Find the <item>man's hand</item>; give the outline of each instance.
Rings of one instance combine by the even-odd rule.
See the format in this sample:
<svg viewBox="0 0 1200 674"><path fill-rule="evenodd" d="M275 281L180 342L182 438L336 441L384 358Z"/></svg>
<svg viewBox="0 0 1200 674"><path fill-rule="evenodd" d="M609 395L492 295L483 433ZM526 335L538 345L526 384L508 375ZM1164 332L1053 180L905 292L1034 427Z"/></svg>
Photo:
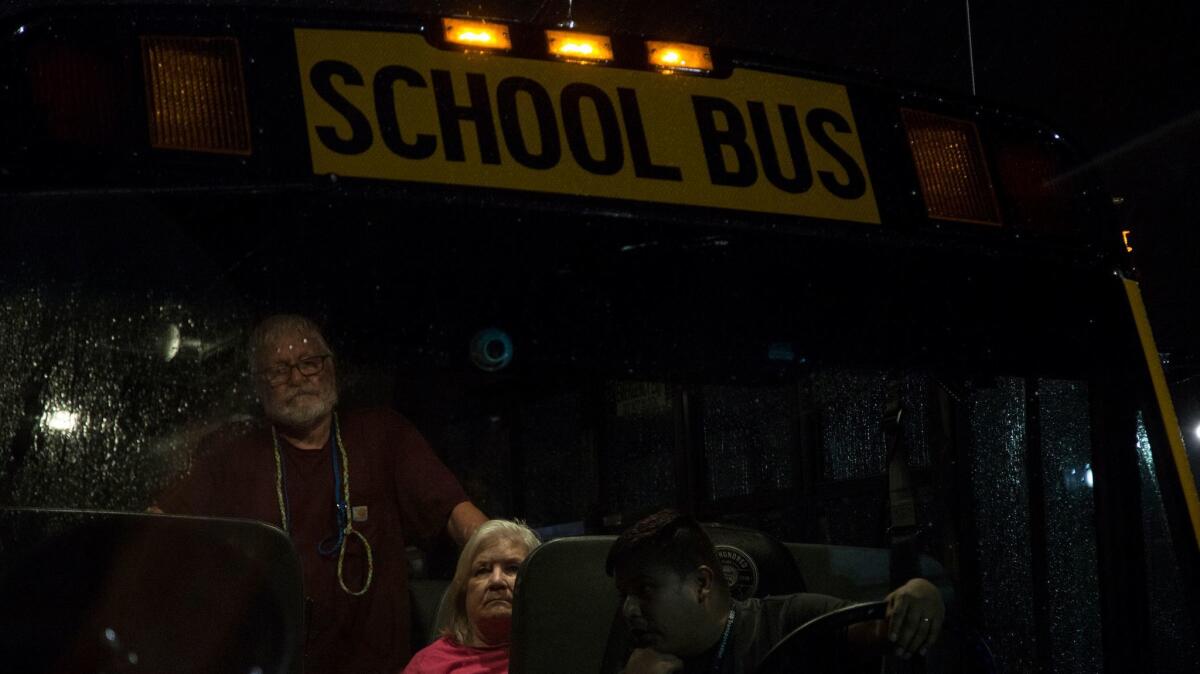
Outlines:
<svg viewBox="0 0 1200 674"><path fill-rule="evenodd" d="M640 648L633 651L624 669L622 674L669 674L682 671L683 661L674 655L663 654L649 648Z"/></svg>
<svg viewBox="0 0 1200 674"><path fill-rule="evenodd" d="M909 581L886 597L889 626L889 640L894 643L896 655L906 659L917 653L924 655L937 640L944 622L945 608L939 591L931 582L918 578Z"/></svg>

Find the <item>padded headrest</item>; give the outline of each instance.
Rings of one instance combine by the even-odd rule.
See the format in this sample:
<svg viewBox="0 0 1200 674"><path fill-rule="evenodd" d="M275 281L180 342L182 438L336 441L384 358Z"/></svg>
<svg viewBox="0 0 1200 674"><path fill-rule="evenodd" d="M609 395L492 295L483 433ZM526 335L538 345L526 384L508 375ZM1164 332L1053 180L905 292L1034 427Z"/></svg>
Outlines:
<svg viewBox="0 0 1200 674"><path fill-rule="evenodd" d="M805 584L794 557L782 543L761 531L722 524L704 524L705 529L713 543L726 578L730 582L732 596L736 599L743 600L753 597L788 594L805 591Z"/></svg>
<svg viewBox="0 0 1200 674"><path fill-rule="evenodd" d="M615 536L583 536L552 540L538 547L526 559L518 576L514 600L512 646L509 669L511 674L561 674L565 672L598 672L618 607L618 597L613 580L605 571L605 560Z"/></svg>

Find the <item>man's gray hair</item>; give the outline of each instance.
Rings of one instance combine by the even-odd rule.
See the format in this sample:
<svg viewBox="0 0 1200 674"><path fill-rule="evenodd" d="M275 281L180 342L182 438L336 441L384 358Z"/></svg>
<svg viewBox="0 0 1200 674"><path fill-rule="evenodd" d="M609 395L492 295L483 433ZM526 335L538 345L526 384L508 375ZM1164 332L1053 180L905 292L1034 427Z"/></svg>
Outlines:
<svg viewBox="0 0 1200 674"><path fill-rule="evenodd" d="M293 314L277 314L268 317L261 321L252 331L247 344L247 355L250 371L255 372L258 367L258 358L260 354L270 343L283 334L309 333L316 336L327 351L332 354L332 350L325 339L319 326L312 320L304 316Z"/></svg>
<svg viewBox="0 0 1200 674"><path fill-rule="evenodd" d="M466 611L466 591L473 569L473 563L477 555L501 539L524 547L528 556L541 542L536 533L523 523L516 521L494 519L489 520L478 527L464 546L459 558L454 576L446 592L450 600L447 624L442 628L441 633L460 645L472 644L474 632Z"/></svg>

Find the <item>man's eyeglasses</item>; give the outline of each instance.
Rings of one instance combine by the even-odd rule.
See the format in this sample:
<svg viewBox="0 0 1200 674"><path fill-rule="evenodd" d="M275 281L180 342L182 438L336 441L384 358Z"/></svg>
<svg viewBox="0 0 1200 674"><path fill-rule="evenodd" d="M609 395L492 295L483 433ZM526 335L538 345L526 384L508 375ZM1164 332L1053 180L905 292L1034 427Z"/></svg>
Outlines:
<svg viewBox="0 0 1200 674"><path fill-rule="evenodd" d="M275 387L283 385L290 379L292 369L298 370L301 375L307 377L314 376L322 372L327 359L331 358L330 354L305 357L292 364L281 363L258 371L257 373L265 379L268 384Z"/></svg>

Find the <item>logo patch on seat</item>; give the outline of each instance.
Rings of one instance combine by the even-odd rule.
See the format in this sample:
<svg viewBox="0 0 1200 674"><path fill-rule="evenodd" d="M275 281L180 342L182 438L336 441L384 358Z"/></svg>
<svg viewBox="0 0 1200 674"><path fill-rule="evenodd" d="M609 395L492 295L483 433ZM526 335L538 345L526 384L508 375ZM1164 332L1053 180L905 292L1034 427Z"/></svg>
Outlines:
<svg viewBox="0 0 1200 674"><path fill-rule="evenodd" d="M716 545L715 549L717 558L721 565L721 569L730 587L731 595L738 600L745 600L754 596L757 590L759 582L759 571L752 557L740 548L728 545Z"/></svg>

